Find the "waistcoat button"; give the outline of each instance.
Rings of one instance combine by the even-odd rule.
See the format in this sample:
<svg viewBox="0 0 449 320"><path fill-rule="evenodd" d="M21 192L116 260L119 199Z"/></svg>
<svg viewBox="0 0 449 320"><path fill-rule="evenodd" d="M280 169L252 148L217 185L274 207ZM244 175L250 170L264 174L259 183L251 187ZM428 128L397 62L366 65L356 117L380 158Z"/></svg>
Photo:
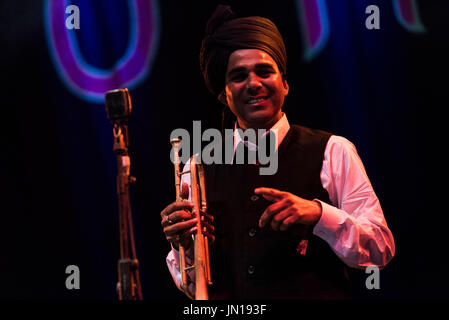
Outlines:
<svg viewBox="0 0 449 320"><path fill-rule="evenodd" d="M256 195L252 195L254 196L250 196L252 197L250 198L253 202L258 200L259 198L260 197Z"/></svg>
<svg viewBox="0 0 449 320"><path fill-rule="evenodd" d="M248 232L248 234L250 237L254 237L256 235L257 231L258 230L253 227L251 227Z"/></svg>
<svg viewBox="0 0 449 320"><path fill-rule="evenodd" d="M248 274L254 274L255 270L255 267L252 265L251 264L248 268Z"/></svg>

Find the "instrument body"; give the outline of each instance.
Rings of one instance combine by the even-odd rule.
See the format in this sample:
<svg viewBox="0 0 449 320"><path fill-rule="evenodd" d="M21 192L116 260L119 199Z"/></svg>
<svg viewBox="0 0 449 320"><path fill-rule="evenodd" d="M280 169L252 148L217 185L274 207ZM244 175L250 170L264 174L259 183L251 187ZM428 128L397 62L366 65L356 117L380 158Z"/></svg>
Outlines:
<svg viewBox="0 0 449 320"><path fill-rule="evenodd" d="M207 210L207 206L204 171L202 164L197 162L197 156L192 156L190 160L190 170L181 173L179 155L181 138L170 139L172 145L175 176L176 201L182 201L181 192L181 176L190 172L191 194L191 198L193 205L192 212L193 216L196 220L196 225L197 229L194 238L194 265L190 267L186 267L185 249L179 240L178 242L179 250L179 255L181 278L181 286L184 292L189 298L197 300L208 300L208 285L212 284L211 278L209 254L208 239L203 233L205 228L203 227L204 215ZM189 284L189 280L187 276L187 270L195 268L195 296L192 296L188 289Z"/></svg>

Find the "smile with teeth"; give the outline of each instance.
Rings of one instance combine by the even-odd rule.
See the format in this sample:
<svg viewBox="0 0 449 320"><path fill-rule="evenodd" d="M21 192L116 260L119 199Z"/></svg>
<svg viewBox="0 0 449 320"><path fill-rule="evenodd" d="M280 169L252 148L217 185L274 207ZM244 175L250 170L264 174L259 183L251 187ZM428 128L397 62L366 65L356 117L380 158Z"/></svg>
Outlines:
<svg viewBox="0 0 449 320"><path fill-rule="evenodd" d="M255 104L267 99L267 96L263 96L263 97L254 98L250 98L247 102L247 104Z"/></svg>

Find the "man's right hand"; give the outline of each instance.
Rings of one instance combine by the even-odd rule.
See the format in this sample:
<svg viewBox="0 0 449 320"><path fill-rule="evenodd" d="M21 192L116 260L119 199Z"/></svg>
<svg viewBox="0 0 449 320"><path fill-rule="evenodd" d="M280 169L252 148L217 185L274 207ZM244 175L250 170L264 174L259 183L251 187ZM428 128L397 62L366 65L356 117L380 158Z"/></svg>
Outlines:
<svg viewBox="0 0 449 320"><path fill-rule="evenodd" d="M191 236L196 229L196 219L194 219L190 211L193 207L192 203L188 201L180 201L169 204L161 213L161 223L166 239L178 250L178 243L181 242L181 245L187 249L191 244L192 240Z"/></svg>
<svg viewBox="0 0 449 320"><path fill-rule="evenodd" d="M192 243L192 234L196 233L197 229L196 223L196 219L192 216L191 211L193 207L193 203L186 201L179 201L169 204L161 213L161 223L166 239L172 244L174 248L178 250L178 243L180 242L185 249L188 249ZM212 242L215 240L214 234L213 220L213 216L206 213L202 222L203 230L204 235L208 237L208 240Z"/></svg>

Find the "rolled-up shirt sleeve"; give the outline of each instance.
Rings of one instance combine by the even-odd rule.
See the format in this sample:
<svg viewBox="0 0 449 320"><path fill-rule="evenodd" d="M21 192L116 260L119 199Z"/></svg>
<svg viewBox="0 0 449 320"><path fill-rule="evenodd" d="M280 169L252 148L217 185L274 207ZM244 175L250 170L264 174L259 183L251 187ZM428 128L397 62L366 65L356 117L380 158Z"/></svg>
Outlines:
<svg viewBox="0 0 449 320"><path fill-rule="evenodd" d="M179 257L179 251L172 246L172 250L168 254L166 258L166 262L170 273L175 284L179 290L183 291L181 284L181 277ZM193 296L195 289L195 283L194 285L195 278L195 274L194 270L188 270L187 275L192 282L190 282L188 287L190 292ZM193 254L191 247L186 252L186 266L193 266L193 260L191 257Z"/></svg>
<svg viewBox="0 0 449 320"><path fill-rule="evenodd" d="M321 174L321 181L323 186L328 192L331 201L331 205L321 201L322 209L322 214L320 219L313 229L313 234L325 240L340 259L349 266L355 268L363 268L374 265L382 268L391 260L395 253L395 245L393 236L387 224L379 201L373 189L361 160L354 145L348 140L339 136L331 136L326 147Z"/></svg>

